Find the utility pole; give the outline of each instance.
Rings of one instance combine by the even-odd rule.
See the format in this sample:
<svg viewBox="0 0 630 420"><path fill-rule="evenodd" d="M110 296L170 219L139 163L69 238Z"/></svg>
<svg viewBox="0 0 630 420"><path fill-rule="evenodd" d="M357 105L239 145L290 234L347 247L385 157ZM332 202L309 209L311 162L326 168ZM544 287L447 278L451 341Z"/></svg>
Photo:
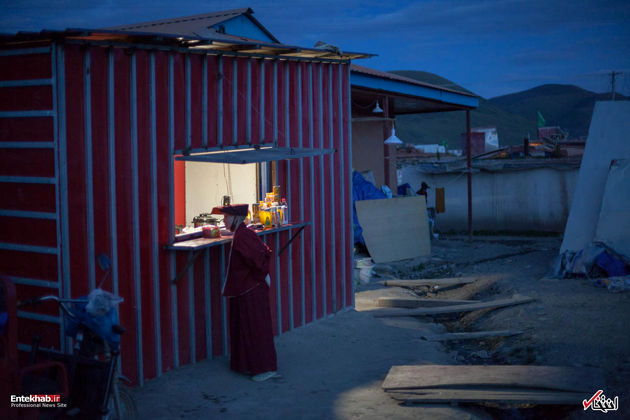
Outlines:
<svg viewBox="0 0 630 420"><path fill-rule="evenodd" d="M472 173L471 156L472 155L471 148L471 131L470 110L466 109L466 135L467 171L467 177L468 219L468 238L469 242L472 241L472 181L471 177Z"/></svg>
<svg viewBox="0 0 630 420"><path fill-rule="evenodd" d="M611 80L611 85L612 101L616 100L615 99L615 77L622 74L622 72L615 72L614 70L610 72Z"/></svg>

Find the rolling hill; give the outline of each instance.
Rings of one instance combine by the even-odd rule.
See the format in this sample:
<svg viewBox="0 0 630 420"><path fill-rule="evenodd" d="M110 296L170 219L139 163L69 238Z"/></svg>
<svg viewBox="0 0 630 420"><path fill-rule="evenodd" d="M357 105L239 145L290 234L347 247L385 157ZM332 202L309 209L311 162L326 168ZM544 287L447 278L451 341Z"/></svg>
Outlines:
<svg viewBox="0 0 630 420"><path fill-rule="evenodd" d="M544 85L529 90L490 99L480 98L479 108L471 112L471 127L496 126L498 131L500 146L520 144L528 134L535 139L537 134L537 111L540 110L548 125L559 125L569 132L571 138L586 137L595 101L608 99L610 95L593 93L572 85ZM396 127L398 136L407 143L424 144L447 142L450 148L461 148L461 135L465 130L465 112L445 112L444 113L407 115L398 116ZM446 88L470 92L447 79L429 72L403 70L390 72ZM619 100L628 98L618 95Z"/></svg>
<svg viewBox="0 0 630 420"><path fill-rule="evenodd" d="M553 126L557 125L568 131L571 138L586 138L595 102L599 101L610 100L610 93L600 94L588 91L573 85L548 84L517 93L496 97L489 100L490 103L512 113L521 115L530 120L535 120L539 110L546 121L547 125ZM617 95L616 100L627 100L628 98L622 95Z"/></svg>

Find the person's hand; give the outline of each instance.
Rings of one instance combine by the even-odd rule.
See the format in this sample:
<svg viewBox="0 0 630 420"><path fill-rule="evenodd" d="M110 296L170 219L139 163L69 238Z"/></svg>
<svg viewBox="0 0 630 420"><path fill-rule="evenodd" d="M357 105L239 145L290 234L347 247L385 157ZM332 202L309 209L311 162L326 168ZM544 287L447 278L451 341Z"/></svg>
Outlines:
<svg viewBox="0 0 630 420"><path fill-rule="evenodd" d="M270 283L271 281L270 276L268 273L265 278L265 282L267 283L268 287L270 287Z"/></svg>

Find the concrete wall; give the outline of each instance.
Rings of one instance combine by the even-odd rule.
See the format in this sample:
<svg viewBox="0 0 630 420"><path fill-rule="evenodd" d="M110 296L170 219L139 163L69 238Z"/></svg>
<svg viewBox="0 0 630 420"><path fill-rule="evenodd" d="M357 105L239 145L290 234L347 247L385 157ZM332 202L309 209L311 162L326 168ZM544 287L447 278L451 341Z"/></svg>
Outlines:
<svg viewBox="0 0 630 420"><path fill-rule="evenodd" d="M542 168L528 170L505 172L482 172L474 173L472 178L473 212L473 230L506 231L538 231L563 232L572 200L578 173L577 169L563 170ZM428 201L429 208L435 205L435 187L444 187L446 212L438 215L436 228L442 232L451 230L462 231L467 230L467 179L464 173L446 174L428 174L419 172L415 166L402 167L401 181L409 183L415 191L420 188L421 182L426 182L430 187Z"/></svg>
<svg viewBox="0 0 630 420"><path fill-rule="evenodd" d="M352 161L353 169L362 172L369 170L373 172L377 186L383 185L385 177L384 172L383 121L369 121L365 122L361 121L352 123Z"/></svg>
<svg viewBox="0 0 630 420"><path fill-rule="evenodd" d="M396 169L395 165L396 159L396 151L395 146L389 146L389 156L385 158L385 147L384 142L385 138L384 133L390 132L388 123L385 119L381 121L353 121L352 126L352 159L353 169L362 172L370 170L373 172L377 188L385 184L385 173L386 163L389 173L389 187L396 194Z"/></svg>
<svg viewBox="0 0 630 420"><path fill-rule="evenodd" d="M589 132L579 174L579 190L571 204L571 209L563 239L560 252L571 251L578 251L590 244L595 235L603 197L611 161L617 159L630 159L630 101L605 101L596 103L590 125Z"/></svg>

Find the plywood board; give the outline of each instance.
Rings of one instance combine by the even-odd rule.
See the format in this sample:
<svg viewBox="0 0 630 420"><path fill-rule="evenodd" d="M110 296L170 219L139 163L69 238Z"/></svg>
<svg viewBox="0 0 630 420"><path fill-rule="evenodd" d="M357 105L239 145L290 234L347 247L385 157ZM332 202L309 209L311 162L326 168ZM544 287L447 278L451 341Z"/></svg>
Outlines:
<svg viewBox="0 0 630 420"><path fill-rule="evenodd" d="M390 199L368 200L357 201L355 205L359 222L363 230L363 235L369 252L376 263L383 263L425 256L429 256L431 252L425 199L422 195L417 197L399 197Z"/></svg>
<svg viewBox="0 0 630 420"><path fill-rule="evenodd" d="M617 159L630 159L630 101L597 102L594 109L583 157L578 175L577 182L560 252L581 250L591 243L594 239L607 177L611 161Z"/></svg>
<svg viewBox="0 0 630 420"><path fill-rule="evenodd" d="M385 309L372 312L375 317L410 316L423 316L438 315L473 311L485 309L492 309L523 304L533 301L535 299L528 297L516 297L518 298L505 299L501 299L490 301L466 304L429 308L407 309Z"/></svg>
<svg viewBox="0 0 630 420"><path fill-rule="evenodd" d="M381 281L384 286L410 287L431 286L449 286L472 283L477 281L478 277L460 277L458 278L427 279L407 279L403 280L397 279Z"/></svg>
<svg viewBox="0 0 630 420"><path fill-rule="evenodd" d="M579 392L594 392L603 386L604 380L602 371L595 368L551 366L505 365L496 366L490 365L404 365L400 366L392 366L382 385L384 390L402 390L443 388L482 387L514 387Z"/></svg>
<svg viewBox="0 0 630 420"><path fill-rule="evenodd" d="M625 257L630 261L630 217L630 159L615 160L611 165L609 170L595 235L595 241L602 242L619 254Z"/></svg>
<svg viewBox="0 0 630 420"><path fill-rule="evenodd" d="M493 390L445 389L427 389L420 392L387 392L391 397L396 400L408 403L493 403L514 404L569 405L580 404L588 395L583 392L553 391L545 390L545 391L525 389Z"/></svg>

